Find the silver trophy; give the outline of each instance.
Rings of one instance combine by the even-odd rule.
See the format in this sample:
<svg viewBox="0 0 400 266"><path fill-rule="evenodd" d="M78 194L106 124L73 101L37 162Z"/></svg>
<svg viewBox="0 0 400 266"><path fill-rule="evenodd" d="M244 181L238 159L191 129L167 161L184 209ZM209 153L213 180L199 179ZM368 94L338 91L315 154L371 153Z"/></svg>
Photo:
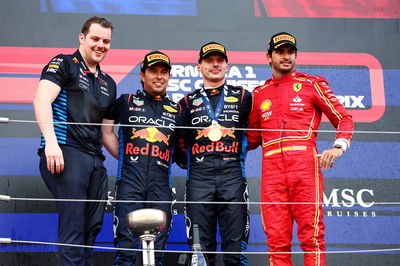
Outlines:
<svg viewBox="0 0 400 266"><path fill-rule="evenodd" d="M164 229L166 222L166 212L156 209L141 209L139 210L133 211L127 214L127 219L128 225L132 233L136 235L141 239L142 243L143 266L155 266L154 246L154 242L156 235L160 233Z"/></svg>

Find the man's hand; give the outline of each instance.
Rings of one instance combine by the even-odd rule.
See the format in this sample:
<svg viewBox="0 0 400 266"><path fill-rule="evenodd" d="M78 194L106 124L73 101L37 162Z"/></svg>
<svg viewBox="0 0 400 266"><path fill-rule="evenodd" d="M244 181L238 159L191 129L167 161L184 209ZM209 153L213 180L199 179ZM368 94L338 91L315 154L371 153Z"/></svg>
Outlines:
<svg viewBox="0 0 400 266"><path fill-rule="evenodd" d="M53 143L55 144L46 144L45 148L45 152L47 165L47 169L53 174L57 173L58 174L62 172L64 168L64 163L63 154L61 149L57 143Z"/></svg>
<svg viewBox="0 0 400 266"><path fill-rule="evenodd" d="M332 148L322 152L322 154L319 154L316 156L320 158L321 167L325 170L327 170L329 165L331 169L333 167L336 159L343 155L343 150L340 148Z"/></svg>
<svg viewBox="0 0 400 266"><path fill-rule="evenodd" d="M45 153L47 165L47 169L53 174L62 172L64 168L64 161L62 151L57 142L56 134L55 133L53 123L48 122L53 121L52 104L58 95L61 90L61 87L55 83L51 81L43 79L39 83L34 101L33 102L35 113L36 120L38 121L39 127L45 139L46 144L45 147Z"/></svg>

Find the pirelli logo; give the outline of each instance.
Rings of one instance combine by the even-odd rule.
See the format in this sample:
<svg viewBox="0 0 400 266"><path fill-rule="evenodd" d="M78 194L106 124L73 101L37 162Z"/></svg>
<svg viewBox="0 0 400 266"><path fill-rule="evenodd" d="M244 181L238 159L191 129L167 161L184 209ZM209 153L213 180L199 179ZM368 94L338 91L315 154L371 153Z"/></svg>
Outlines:
<svg viewBox="0 0 400 266"><path fill-rule="evenodd" d="M162 60L168 62L169 62L169 60L168 56L167 56L163 54L154 54L147 56L147 61L149 62L155 60Z"/></svg>
<svg viewBox="0 0 400 266"><path fill-rule="evenodd" d="M221 45L215 44L212 44L208 45L202 48L203 52L204 53L205 53L210 50L218 50L224 53L225 53L225 50L223 46Z"/></svg>
<svg viewBox="0 0 400 266"><path fill-rule="evenodd" d="M295 43L295 41L294 37L287 35L283 34L285 35L280 35L273 38L273 42L276 43L280 41L286 40L291 42L294 43Z"/></svg>

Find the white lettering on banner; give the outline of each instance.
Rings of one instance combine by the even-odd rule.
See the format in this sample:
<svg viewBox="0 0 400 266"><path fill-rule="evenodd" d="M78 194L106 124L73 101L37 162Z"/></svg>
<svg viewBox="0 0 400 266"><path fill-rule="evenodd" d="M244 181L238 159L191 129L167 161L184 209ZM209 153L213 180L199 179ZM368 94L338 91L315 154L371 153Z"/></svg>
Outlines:
<svg viewBox="0 0 400 266"><path fill-rule="evenodd" d="M363 201L363 197L362 196L364 192L366 192L370 194L372 196L374 196L373 190L363 189L359 191L356 196L357 202L360 203L361 206L364 207L369 208L367 207L372 207L374 203L374 201L373 201L368 204Z"/></svg>
<svg viewBox="0 0 400 266"><path fill-rule="evenodd" d="M196 80L186 79L172 79L172 77L169 81L168 92L172 92L172 96L175 92L181 91L185 92L189 92L193 91L202 87L203 81L200 79ZM250 91L251 92L256 87L265 83L265 80L234 80L228 79L227 82L228 85L236 86L240 86Z"/></svg>
<svg viewBox="0 0 400 266"><path fill-rule="evenodd" d="M172 64L171 77L167 89L171 98L175 101L180 99L187 93L195 90L201 88L203 83L202 78L202 74L197 70L197 65L185 64ZM262 78L261 80L257 78L254 67L249 65L241 66L231 65L226 74L227 82L228 85L236 86L240 86L252 92L255 87L263 85L268 77L260 74L258 78ZM363 95L336 95L336 97L340 103L344 105L345 108L352 109L366 109L366 105L364 104L365 96ZM332 100L336 100L331 94Z"/></svg>
<svg viewBox="0 0 400 266"><path fill-rule="evenodd" d="M326 216L347 217L376 217L376 212L374 211L354 209L350 210L344 208L354 207L357 208L363 207L364 208L371 208L374 204L373 197L375 192L371 189L361 189L357 191L347 188L342 190L333 188L328 198L324 193L323 197L324 207L327 208L326 212ZM341 200L338 198L341 197Z"/></svg>
<svg viewBox="0 0 400 266"><path fill-rule="evenodd" d="M196 66L190 65L182 66L184 65L177 65L173 64L171 70L171 77L180 77L184 78L191 77L195 78L196 77L202 77L201 73L198 70Z"/></svg>
<svg viewBox="0 0 400 266"><path fill-rule="evenodd" d="M229 85L236 86L240 86L250 91L250 92L254 90L256 87L265 83L265 80L227 80L227 84Z"/></svg>
<svg viewBox="0 0 400 266"><path fill-rule="evenodd" d="M180 65L172 65L171 73L171 77L184 77L184 66Z"/></svg>
<svg viewBox="0 0 400 266"><path fill-rule="evenodd" d="M362 96L344 95L345 96L340 95L336 95L336 97L342 105L347 108L360 108L364 109L366 108L362 101L363 100L365 96L360 95Z"/></svg>
<svg viewBox="0 0 400 266"><path fill-rule="evenodd" d="M256 77L255 73L254 75L253 67L249 66L245 66L245 68L246 72L247 72L245 76L246 78L250 78L255 79Z"/></svg>
<svg viewBox="0 0 400 266"><path fill-rule="evenodd" d="M349 217L367 217L371 216L372 217L376 217L376 212L374 211L369 212L367 211L344 211L340 210L336 211L330 211L330 210L326 212L326 216L329 217L333 216L342 217L342 216Z"/></svg>
<svg viewBox="0 0 400 266"><path fill-rule="evenodd" d="M374 201L368 201L366 202L363 197L367 192L372 198L374 194L373 190L366 189L362 189L356 192L356 194L355 194L353 189L343 189L340 194L338 189L333 189L331 193L328 198L324 192L324 197L323 201L325 206L334 207L339 207L343 204L343 207L353 207L356 203L362 207L367 208L372 207L374 203ZM339 204L338 195L340 195L342 199Z"/></svg>
<svg viewBox="0 0 400 266"><path fill-rule="evenodd" d="M182 92L189 92L202 87L202 74L198 70L196 65L172 65L171 74L171 78L169 81L168 92L173 92L169 95L174 99L180 99ZM228 71L226 75L227 79L227 84L235 86L240 86L250 91L250 92L256 87L260 85L264 84L265 80L256 80L257 77L252 66L244 66L244 68L236 66L231 66ZM179 93L179 96L174 94Z"/></svg>

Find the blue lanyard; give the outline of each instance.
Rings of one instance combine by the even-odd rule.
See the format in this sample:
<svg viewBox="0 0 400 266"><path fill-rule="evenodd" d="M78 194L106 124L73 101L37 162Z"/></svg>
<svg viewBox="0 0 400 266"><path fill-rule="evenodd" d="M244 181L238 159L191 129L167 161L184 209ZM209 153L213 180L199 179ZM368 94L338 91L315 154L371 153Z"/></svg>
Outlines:
<svg viewBox="0 0 400 266"><path fill-rule="evenodd" d="M200 92L205 106L209 117L211 118L213 124L217 123L219 117L222 112L225 100L225 96L226 97L228 92L228 88L226 84L225 84L223 89L223 93L221 94L215 111L213 109L205 91L204 87L201 88Z"/></svg>

